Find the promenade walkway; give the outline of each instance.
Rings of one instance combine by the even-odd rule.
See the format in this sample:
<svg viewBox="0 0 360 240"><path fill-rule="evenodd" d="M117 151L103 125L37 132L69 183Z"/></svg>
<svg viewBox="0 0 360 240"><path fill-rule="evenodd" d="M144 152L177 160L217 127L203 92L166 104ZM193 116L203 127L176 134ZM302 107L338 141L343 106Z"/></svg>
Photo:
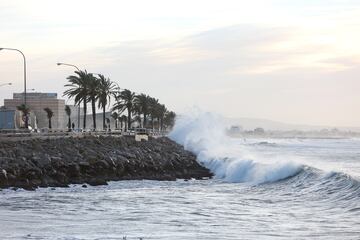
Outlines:
<svg viewBox="0 0 360 240"><path fill-rule="evenodd" d="M137 135L146 135L154 138L166 136L169 133L166 131L160 131L149 129L133 129L129 131L114 130L110 131L84 131L80 132L74 131L70 131L70 132L66 129L58 129L56 130L52 130L45 132L33 132L21 130L0 131L0 141L16 141L32 139L37 139L37 138L41 139L75 137L81 138L87 136L106 136L121 137L123 136L134 137Z"/></svg>

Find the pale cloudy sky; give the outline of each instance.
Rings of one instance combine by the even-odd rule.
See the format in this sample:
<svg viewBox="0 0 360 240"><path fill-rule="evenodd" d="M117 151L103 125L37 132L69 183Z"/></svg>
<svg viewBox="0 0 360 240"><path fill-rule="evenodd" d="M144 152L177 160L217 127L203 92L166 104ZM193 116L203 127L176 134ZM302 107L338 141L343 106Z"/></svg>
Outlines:
<svg viewBox="0 0 360 240"><path fill-rule="evenodd" d="M20 48L26 54L28 62L28 86L42 92L63 92L67 77L74 69L65 66L59 67L55 62L69 62L91 72L102 73L118 83L122 87L149 94L158 98L171 109L180 112L194 105L206 110L215 111L229 117L241 117L264 118L292 123L344 126L360 126L360 0L304 0L300 1L286 0L214 0L149 0L115 1L64 0L60 1L40 0L0 0L0 47ZM22 91L22 63L19 53L0 50L0 83L11 81L14 85L0 87L0 104L14 92Z"/></svg>

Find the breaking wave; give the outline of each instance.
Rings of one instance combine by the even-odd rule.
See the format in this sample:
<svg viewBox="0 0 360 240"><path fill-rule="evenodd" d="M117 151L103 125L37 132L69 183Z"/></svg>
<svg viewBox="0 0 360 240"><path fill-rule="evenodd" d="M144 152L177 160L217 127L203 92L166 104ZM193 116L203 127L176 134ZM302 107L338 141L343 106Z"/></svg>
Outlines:
<svg viewBox="0 0 360 240"><path fill-rule="evenodd" d="M267 158L254 150L254 148L248 148L244 145L239 144L239 140L234 140L226 135L223 121L221 116L212 113L193 110L189 113L178 118L172 132L168 135L171 139L184 146L184 148L196 154L199 162L212 171L216 178L229 182L241 182L253 184L273 183L283 180L286 182L301 186L308 185L312 182L315 187L314 191L331 191L335 189L341 189L349 191L353 196L360 197L360 184L358 180L344 173L333 171L323 171L310 165L306 162L301 161L294 156L278 156L275 158ZM269 144L260 142L259 146Z"/></svg>
<svg viewBox="0 0 360 240"><path fill-rule="evenodd" d="M184 146L185 149L190 151L197 155L198 161L209 169L214 173L216 178L220 178L230 182L248 182L257 184L271 182L275 182L279 180L288 178L297 174L303 169L303 165L289 160L278 160L274 162L264 161L254 158L254 154L244 149L239 149L239 146L235 143L225 134L225 130L223 122L220 116L211 113L195 110L188 114L184 115L177 119L176 123L169 137L178 143Z"/></svg>

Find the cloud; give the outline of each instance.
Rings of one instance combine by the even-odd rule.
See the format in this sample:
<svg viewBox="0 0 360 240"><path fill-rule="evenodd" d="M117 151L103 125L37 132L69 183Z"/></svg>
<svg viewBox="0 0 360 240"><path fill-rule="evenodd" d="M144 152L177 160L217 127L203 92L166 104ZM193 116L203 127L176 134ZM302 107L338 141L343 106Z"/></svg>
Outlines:
<svg viewBox="0 0 360 240"><path fill-rule="evenodd" d="M292 122L333 123L354 124L360 116L354 116L353 111L348 111L355 103L356 95L352 90L357 83L355 77L359 72L359 51L355 48L351 51L344 50L344 44L340 41L331 42L323 41L324 32L318 32L316 36L302 28L276 27L241 24L222 28L218 28L191 35L174 41L159 39L148 41L113 42L111 47L102 47L93 52L93 64L88 68L101 68L121 84L136 91L145 92L158 97L171 108L180 111L188 106L198 105L211 110L217 109L225 115L241 116L264 117ZM342 115L335 114L340 111Z"/></svg>
<svg viewBox="0 0 360 240"><path fill-rule="evenodd" d="M103 73L124 87L158 97L172 109L180 110L189 105L207 106L209 110L219 110L226 115L258 117L305 122L310 121L359 122L360 116L351 110L337 114L358 101L358 94L353 92L358 85L360 46L360 14L357 1L327 1L319 0L299 2L279 0L231 1L185 1L172 2L166 1L137 1L125 4L110 0L107 4L81 1L75 3L68 1L54 4L47 0L25 3L15 0L8 3L1 3L0 21L2 45L22 48L28 58L28 77L30 85L40 91L53 91L62 92L66 77L74 69L56 66L55 62L69 62L93 72ZM22 90L21 58L16 53L0 52L1 78L13 81L12 91ZM8 96L11 92L3 88L0 96ZM80 11L80 6L87 3L87 11ZM317 114L325 108L328 114ZM348 100L341 96L349 96Z"/></svg>
<svg viewBox="0 0 360 240"><path fill-rule="evenodd" d="M103 55L110 55L114 61L140 64L144 61L153 66L172 67L180 69L184 67L191 69L197 66L202 68L206 71L234 75L266 74L290 70L294 71L307 69L328 72L344 71L356 65L357 52L336 51L339 46L319 41L320 37L309 36L309 33L300 28L276 27L258 26L241 24L202 32L174 41L141 41L121 43L110 48L101 48L98 54Z"/></svg>

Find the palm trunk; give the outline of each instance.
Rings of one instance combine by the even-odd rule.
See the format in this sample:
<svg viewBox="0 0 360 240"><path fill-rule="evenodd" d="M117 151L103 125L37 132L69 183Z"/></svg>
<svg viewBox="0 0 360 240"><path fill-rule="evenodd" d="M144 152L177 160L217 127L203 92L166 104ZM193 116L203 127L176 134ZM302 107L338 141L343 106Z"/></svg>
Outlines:
<svg viewBox="0 0 360 240"><path fill-rule="evenodd" d="M128 129L132 128L131 127L131 111L128 110L128 121L127 126L128 124Z"/></svg>
<svg viewBox="0 0 360 240"><path fill-rule="evenodd" d="M145 113L143 113L143 128L146 128L147 120L147 114Z"/></svg>
<svg viewBox="0 0 360 240"><path fill-rule="evenodd" d="M105 119L105 105L103 108L103 130L107 129L106 128Z"/></svg>
<svg viewBox="0 0 360 240"><path fill-rule="evenodd" d="M53 128L52 127L51 120L51 118L48 119L49 123L49 129Z"/></svg>
<svg viewBox="0 0 360 240"><path fill-rule="evenodd" d="M68 128L69 132L71 128L71 120L69 115L68 117Z"/></svg>
<svg viewBox="0 0 360 240"><path fill-rule="evenodd" d="M23 115L25 116L25 128L28 129L29 127L29 123L28 125L29 121L28 122L29 119L28 114Z"/></svg>
<svg viewBox="0 0 360 240"><path fill-rule="evenodd" d="M93 129L96 130L96 103L94 98L91 99L92 106L92 110L93 124Z"/></svg>
<svg viewBox="0 0 360 240"><path fill-rule="evenodd" d="M86 99L87 98L83 99L83 109L84 113L83 116L84 114L83 119L84 117L83 122L83 128L85 131L86 127L86 118L87 106Z"/></svg>

